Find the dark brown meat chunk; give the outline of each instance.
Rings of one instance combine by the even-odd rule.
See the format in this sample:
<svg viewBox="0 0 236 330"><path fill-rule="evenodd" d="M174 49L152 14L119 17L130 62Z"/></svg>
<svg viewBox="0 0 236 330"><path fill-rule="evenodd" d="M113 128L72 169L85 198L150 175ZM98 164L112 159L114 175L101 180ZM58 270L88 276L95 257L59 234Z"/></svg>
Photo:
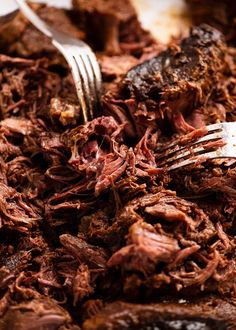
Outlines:
<svg viewBox="0 0 236 330"><path fill-rule="evenodd" d="M108 262L108 266L113 267L117 265L121 265L123 269L128 270L132 270L141 271L145 273L152 273L156 265L161 262L169 262L174 261L177 254L180 249L176 240L170 237L157 233L154 228L150 224L137 222L130 227L129 232L128 245L117 252L112 256Z"/></svg>
<svg viewBox="0 0 236 330"><path fill-rule="evenodd" d="M236 18L236 5L235 1L227 0L208 1L200 0L186 0L189 7L189 13L195 24L207 23L214 27L223 32L225 36L227 41L231 44L235 45L236 39L235 26L236 28L235 16Z"/></svg>
<svg viewBox="0 0 236 330"><path fill-rule="evenodd" d="M12 329L27 330L35 330L40 328L45 329L55 330L60 328L64 326L67 330L72 329L77 330L81 329L73 323L67 311L59 306L52 300L42 297L37 299L14 306L11 307L0 321L0 328L3 330Z"/></svg>
<svg viewBox="0 0 236 330"><path fill-rule="evenodd" d="M84 322L83 326L83 330L113 329L119 330L124 329L166 329L171 330L184 329L213 330L217 329L222 330L231 330L235 329L235 305L228 303L213 296L198 301L194 300L189 302L184 299L182 303L174 302L170 302L155 304L130 304L118 301L107 305L99 312L94 316Z"/></svg>
<svg viewBox="0 0 236 330"><path fill-rule="evenodd" d="M60 236L60 241L65 248L67 250L78 259L84 263L87 263L90 267L95 268L105 268L106 266L107 253L104 249L97 247L87 243L84 239L67 234L64 234Z"/></svg>
<svg viewBox="0 0 236 330"><path fill-rule="evenodd" d="M128 72L123 82L124 91L129 92L131 98L134 98L136 102L136 107L128 107L136 126L147 126L160 127L167 118L178 132L185 132L193 129L184 121L183 116L190 115L193 110L202 106L210 96L214 87L219 81L221 73L225 66L225 54L226 46L224 42L223 37L218 31L206 25L203 25L192 29L190 36L182 41L180 46L173 46L161 53L157 56L135 67Z"/></svg>
<svg viewBox="0 0 236 330"><path fill-rule="evenodd" d="M166 51L161 53L156 57L135 67L129 71L123 83L126 84L131 94L135 96L138 100L145 100L151 96L158 97L158 93L169 93L170 97L174 91L181 93L182 88L181 84L185 82L194 83L198 84L204 97L209 93L211 80L210 80L210 72L221 70L224 63L224 57L225 45L223 41L223 36L217 30L205 25L191 29L190 36L181 42L180 47L171 47ZM216 62L210 63L214 57ZM173 101L177 101L179 98L173 98ZM188 102L194 101L196 94L194 94L194 99Z"/></svg>
<svg viewBox="0 0 236 330"><path fill-rule="evenodd" d="M73 0L73 5L85 22L86 30L88 33L88 37L93 43L97 49L102 50L109 54L118 54L122 52L140 54L142 48L153 43L150 33L143 30L138 20L137 15L130 1L122 0L108 0L110 1L102 0L90 0L89 2L85 0Z"/></svg>
<svg viewBox="0 0 236 330"><path fill-rule="evenodd" d="M220 36L219 32L209 27L203 26L194 29L196 35L183 40L181 44L188 45L192 57L188 59L192 64L196 61L196 67L188 66L190 62L180 63L178 69L178 56L182 54L180 46L175 46L151 59L131 69L127 75L131 75L132 79L125 78L123 85L119 84L117 89L103 95L103 104L105 113L116 118L117 122L125 125L125 133L127 137L132 138L142 137L147 128L159 131L159 137L165 141L175 133L180 134L186 133L196 128L200 128L206 125L221 121L234 121L236 117L235 112L236 87L235 66L235 48L227 48ZM169 53L173 67L169 67L167 72L161 61ZM211 40L210 44L205 43L208 37L213 38L214 33L219 34L219 40ZM200 31L206 36L203 40L204 46L201 42ZM155 62L159 71L154 72ZM193 44L200 42L195 48ZM202 70L198 69L203 65ZM198 65L198 61L203 61Z"/></svg>
<svg viewBox="0 0 236 330"><path fill-rule="evenodd" d="M208 291L229 292L229 287L233 288L231 277L235 270L235 262L226 256L234 251L234 240L226 234L221 224L216 224L195 204L179 198L169 191L161 191L154 194L147 194L141 197L135 198L130 202L116 215L112 225L104 231L103 238L115 252L108 262L108 266L121 269L123 281L123 288L127 295L142 292L141 287L152 288L153 292L146 291L146 295L161 291L164 284L166 293L171 288L177 292L188 292L187 288L191 286L197 293L199 289ZM214 242L215 250L211 250L211 243ZM124 237L128 244L124 247Z"/></svg>
<svg viewBox="0 0 236 330"><path fill-rule="evenodd" d="M4 26L0 28L1 41L0 46L3 50L11 54L16 54L19 56L28 57L32 56L39 57L45 54L50 57L55 63L62 62L62 59L56 49L47 38L27 21L20 13L15 19ZM39 16L48 23L57 29L66 33L67 33L76 38L84 39L84 33L70 20L70 12L63 9L55 8L42 5L33 5L33 7Z"/></svg>

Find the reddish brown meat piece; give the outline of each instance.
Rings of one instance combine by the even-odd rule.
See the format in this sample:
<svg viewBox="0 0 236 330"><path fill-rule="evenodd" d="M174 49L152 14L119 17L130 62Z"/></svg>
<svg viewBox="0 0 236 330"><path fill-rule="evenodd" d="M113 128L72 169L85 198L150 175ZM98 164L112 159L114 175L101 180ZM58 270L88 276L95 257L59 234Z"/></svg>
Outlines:
<svg viewBox="0 0 236 330"><path fill-rule="evenodd" d="M24 18L23 14L18 14L15 19L4 26L0 27L0 37L1 35L0 47L9 53L13 53L25 57L35 56L39 57L46 54L48 56L56 63L61 62L62 59L56 49L46 37ZM69 11L63 9L50 7L43 5L33 5L34 9L39 16L48 23L60 31L67 33L76 38L84 39L84 34L70 19Z"/></svg>
<svg viewBox="0 0 236 330"><path fill-rule="evenodd" d="M211 25L223 32L226 37L226 40L235 46L236 39L236 35L235 30L236 24L235 20L236 14L236 5L235 1L227 0L218 0L216 1L212 0L208 1L200 0L186 0L189 7L189 13L193 20L194 24L206 23Z"/></svg>
<svg viewBox="0 0 236 330"><path fill-rule="evenodd" d="M131 69L123 80L122 86L114 101L109 94L104 96L104 105L109 114L114 114L118 118L120 122L127 122L133 124L133 131L141 137L147 127L151 127L155 130L161 128L165 134L166 126L170 126L179 133L186 133L194 129L185 119L191 116L192 112L205 105L209 98L214 94L214 90L217 86L227 65L225 57L226 46L222 34L217 30L206 25L202 25L192 29L189 37L183 39L179 45L171 45L167 50ZM198 129L204 123L204 119L194 117L189 122L194 124ZM122 108L124 114L119 116L122 112ZM130 136L130 132L125 132Z"/></svg>
<svg viewBox="0 0 236 330"><path fill-rule="evenodd" d="M225 65L225 44L222 35L216 30L203 24L202 26L192 29L190 36L182 41L180 45L171 47L157 56L131 69L123 81L124 88L130 92L130 96L136 100L136 108L131 117L140 119L136 125L140 125L142 120L151 122L154 126L160 126L163 119L168 118L177 131L184 132L193 129L187 125L182 117L190 114L194 108L195 109L203 105L212 92L212 88L219 81L220 75Z"/></svg>
<svg viewBox="0 0 236 330"><path fill-rule="evenodd" d="M24 330L28 329L35 330L40 328L51 329L57 329L64 326L68 329L79 330L80 328L73 323L67 311L56 304L53 300L43 297L39 297L39 298L13 306L9 309L5 315L0 321L0 327L2 330L13 329Z"/></svg>
<svg viewBox="0 0 236 330"><path fill-rule="evenodd" d="M201 300L191 300L191 302L185 300L174 302L170 302L155 304L130 304L118 301L114 303L108 304L99 312L94 316L84 322L83 327L84 330L93 330L110 328L111 329L139 329L141 324L143 329L163 329L174 330L178 329L225 330L231 330L235 329L235 314L236 310L234 305L212 296Z"/></svg>
<svg viewBox="0 0 236 330"><path fill-rule="evenodd" d="M174 260L177 254L180 249L176 240L167 236L156 233L154 228L150 225L146 223L138 222L131 226L129 230L128 245L115 253L108 262L108 266L113 267L119 265L126 270L134 270L143 272L146 274L154 271L154 267L160 262L170 262Z"/></svg>
<svg viewBox="0 0 236 330"><path fill-rule="evenodd" d="M133 53L139 54L141 49L142 48L153 42L153 41L149 33L143 30L138 20L137 15L130 1L124 0L90 0L89 2L85 0L73 0L73 5L85 22L86 29L88 32L89 38L99 50L103 50L108 54L118 54L122 52ZM133 33L130 33L131 29Z"/></svg>

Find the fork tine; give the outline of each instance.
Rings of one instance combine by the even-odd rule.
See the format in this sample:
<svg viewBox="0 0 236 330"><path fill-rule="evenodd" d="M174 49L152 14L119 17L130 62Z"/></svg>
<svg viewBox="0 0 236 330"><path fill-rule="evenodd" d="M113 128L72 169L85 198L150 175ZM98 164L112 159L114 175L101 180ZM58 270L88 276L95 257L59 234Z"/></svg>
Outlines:
<svg viewBox="0 0 236 330"><path fill-rule="evenodd" d="M94 65L93 62L90 57L90 55L88 55L88 58L87 58L91 68L93 77L95 92L95 106L98 111L99 107L100 99L101 87L101 78L100 69L98 64L96 60L96 62Z"/></svg>
<svg viewBox="0 0 236 330"><path fill-rule="evenodd" d="M203 142L207 142L215 140L220 139L223 137L223 131L217 131L216 133L212 132L213 133L208 134L194 142L192 145L195 145Z"/></svg>
<svg viewBox="0 0 236 330"><path fill-rule="evenodd" d="M206 136L207 136L214 133L214 132L219 131L223 129L223 125L222 123L218 123L216 124L208 125L206 134L203 138ZM176 140L169 144L161 148L161 152L165 152L163 151L168 150L177 146L180 148L182 147L180 146L178 146L178 144L179 142L177 138ZM195 141L198 141L202 138L200 138ZM184 149L186 147L184 146L183 146Z"/></svg>
<svg viewBox="0 0 236 330"><path fill-rule="evenodd" d="M88 119L92 119L93 117L93 106L91 98L91 94L89 80L88 73L83 61L82 56L81 54L75 54L77 55L73 55L75 61L77 65L78 70L80 74L80 79L81 77L83 91L86 101L88 111L87 112L87 116L89 115L90 118Z"/></svg>
<svg viewBox="0 0 236 330"><path fill-rule="evenodd" d="M191 147L194 146L198 145L204 142L208 142L217 140L222 139L224 134L223 125L222 123L218 124L214 124L207 126L207 134L191 143ZM160 149L159 159L166 157L174 156L174 154L178 153L183 152L190 146L188 145L181 145L177 144L179 143L178 139Z"/></svg>
<svg viewBox="0 0 236 330"><path fill-rule="evenodd" d="M204 161L208 159L223 158L230 158L229 156L225 156L219 155L219 151L218 150L214 150L216 151L213 151L206 153L202 155L198 155L189 159L186 159L176 164L174 164L168 167L168 171L176 170L176 169L184 167L188 165L190 165L196 163L200 163L201 160Z"/></svg>
<svg viewBox="0 0 236 330"><path fill-rule="evenodd" d="M209 145L207 144L200 146L196 145L192 145L185 148L186 151L181 150L181 152L177 155L175 154L171 157L169 157L169 154L167 159L161 160L160 164L157 165L162 166L162 164L168 165L170 163L175 162L175 163L189 156L191 157L198 156L198 157L202 155L200 154L204 154L204 156L207 152L207 150L211 150L212 148L217 149L224 145L223 140L222 143L216 144L215 146L210 144ZM221 140L218 141L221 142ZM218 154L219 156L219 151Z"/></svg>
<svg viewBox="0 0 236 330"><path fill-rule="evenodd" d="M159 151L159 155L157 155L157 163L158 167L164 167L169 171L177 169L184 166L196 163L201 163L209 159L220 158L227 158L236 159L236 143L235 122L224 122L224 123L209 125L207 128L207 134L204 136L187 144L178 146L179 141L177 140L167 146Z"/></svg>
<svg viewBox="0 0 236 330"><path fill-rule="evenodd" d="M102 84L102 80L100 68L97 60L94 53L91 50L89 53L88 60L90 61L93 71L95 79L97 95L98 99L99 98L101 90Z"/></svg>
<svg viewBox="0 0 236 330"><path fill-rule="evenodd" d="M64 55L67 61L70 66L76 89L76 91L79 101L81 107L84 120L84 123L87 123L88 121L87 111L86 102L84 95L83 89L80 72L79 72L77 63L75 60L74 56L69 56L68 54L64 53Z"/></svg>
<svg viewBox="0 0 236 330"><path fill-rule="evenodd" d="M212 124L207 126L207 129L209 133L223 128L224 123L215 123L217 124Z"/></svg>
<svg viewBox="0 0 236 330"><path fill-rule="evenodd" d="M97 95L96 84L94 74L92 68L91 63L89 60L89 55L87 54L83 54L81 57L88 75L88 80L90 88L90 95L92 103L92 106L96 107L97 105ZM94 117L93 110L90 115L92 120Z"/></svg>
<svg viewBox="0 0 236 330"><path fill-rule="evenodd" d="M161 150L161 155L160 153L159 158L160 160L164 158L168 157L168 159L167 161L174 159L176 159L176 161L179 157L175 154L181 154L182 157L186 156L190 153L187 153L187 155L185 150L188 150L193 147L198 147L201 143L202 145L202 146L209 142L216 142L217 140L221 140L223 137L223 133L221 132L216 132L218 133L208 134L192 143L191 146L187 145L183 146L179 146L177 145L171 148L166 149L163 153ZM197 149L192 149L195 151L197 151ZM199 151L201 151L200 148Z"/></svg>

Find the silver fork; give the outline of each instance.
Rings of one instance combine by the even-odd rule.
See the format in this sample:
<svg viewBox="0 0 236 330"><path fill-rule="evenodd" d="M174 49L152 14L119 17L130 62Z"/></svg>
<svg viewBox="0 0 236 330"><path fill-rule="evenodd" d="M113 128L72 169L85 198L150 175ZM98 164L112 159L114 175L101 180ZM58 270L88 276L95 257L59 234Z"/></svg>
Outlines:
<svg viewBox="0 0 236 330"><path fill-rule="evenodd" d="M34 26L44 34L51 39L52 44L62 53L69 65L71 70L75 85L77 94L82 111L83 117L85 123L94 118L94 110L98 109L101 86L102 81L100 69L95 55L91 49L87 44L80 40L73 38L66 34L58 31L39 18L24 0L15 0L22 12Z"/></svg>
<svg viewBox="0 0 236 330"><path fill-rule="evenodd" d="M157 163L158 167L163 167L170 171L196 163L200 163L209 159L224 158L236 158L236 122L225 122L223 123L215 124L207 126L206 135L200 138L195 140L193 143L184 145L179 145L177 140L163 148L158 152L157 159Z"/></svg>

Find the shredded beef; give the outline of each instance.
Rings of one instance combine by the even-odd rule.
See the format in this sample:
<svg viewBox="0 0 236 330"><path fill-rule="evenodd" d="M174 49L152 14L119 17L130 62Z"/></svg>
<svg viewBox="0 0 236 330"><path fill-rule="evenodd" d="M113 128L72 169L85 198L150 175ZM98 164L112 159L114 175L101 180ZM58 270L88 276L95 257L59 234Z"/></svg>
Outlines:
<svg viewBox="0 0 236 330"><path fill-rule="evenodd" d="M44 5L32 5L33 9L44 19L55 27L89 43L96 52L103 76L102 105L94 119L84 125L71 74L65 61L52 44L19 13L13 21L0 27L0 277L0 329L69 329L74 330L81 329L235 329L236 267L236 162L232 159L208 161L204 159L188 167L167 173L161 154L174 140L176 152L206 134L206 124L236 120L236 68L234 39L227 27L233 28L233 10L229 14L230 5L226 2L227 21L219 23L220 32L213 27L203 24L192 28L188 37L177 39L166 45L154 41L150 33L143 30L133 7L129 1L118 0L73 0L73 10L58 9ZM202 23L211 22L214 15L209 15L209 19L196 13ZM198 7L201 1L189 1L194 6ZM223 8L221 0L214 8ZM210 148L216 148L218 144L212 143ZM209 5L204 3L204 14Z"/></svg>

